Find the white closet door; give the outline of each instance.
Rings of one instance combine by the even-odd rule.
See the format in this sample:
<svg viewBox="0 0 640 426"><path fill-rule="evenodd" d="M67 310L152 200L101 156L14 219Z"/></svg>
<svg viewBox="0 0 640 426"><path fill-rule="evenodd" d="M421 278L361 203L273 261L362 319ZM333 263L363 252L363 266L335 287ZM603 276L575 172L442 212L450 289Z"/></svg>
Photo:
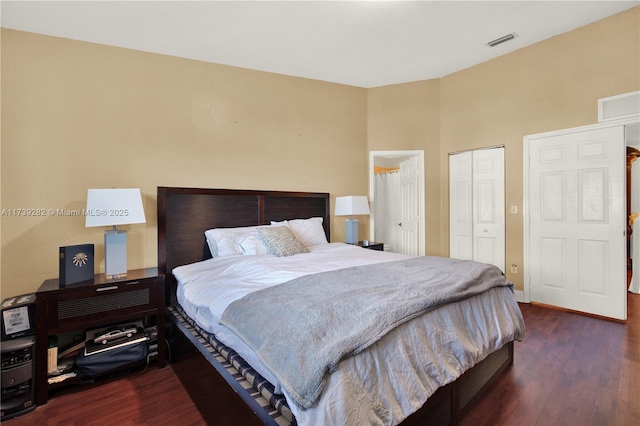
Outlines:
<svg viewBox="0 0 640 426"><path fill-rule="evenodd" d="M504 204L504 147L480 150L469 151L451 155L449 160L450 164L450 257L454 258L474 260L496 265L503 271L505 270L505 227Z"/></svg>
<svg viewBox="0 0 640 426"><path fill-rule="evenodd" d="M449 186L450 208L450 257L453 258L467 260L473 260L473 172L472 151L449 155L449 172L450 182Z"/></svg>
<svg viewBox="0 0 640 426"><path fill-rule="evenodd" d="M504 148L495 148L493 149L478 150L473 152L473 233L473 246L474 260L495 265L505 272L505 232L504 169Z"/></svg>
<svg viewBox="0 0 640 426"><path fill-rule="evenodd" d="M529 145L529 252L530 298L534 301L598 315L626 320L626 250L625 231L626 227L625 196L625 147L623 126L576 132L532 140Z"/></svg>

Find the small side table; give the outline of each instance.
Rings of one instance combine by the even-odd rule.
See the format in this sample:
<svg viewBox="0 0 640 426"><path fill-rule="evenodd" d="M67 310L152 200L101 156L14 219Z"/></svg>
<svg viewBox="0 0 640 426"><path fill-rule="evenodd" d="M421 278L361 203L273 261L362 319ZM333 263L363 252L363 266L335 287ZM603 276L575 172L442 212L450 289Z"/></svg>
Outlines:
<svg viewBox="0 0 640 426"><path fill-rule="evenodd" d="M155 317L157 327L158 345L157 365L161 368L166 365L165 350L164 308L165 276L155 268L128 270L126 277L107 281L104 274L96 274L93 281L74 284L63 287L59 285L58 279L45 280L36 293L36 405L46 404L48 397L47 349L49 336L71 331L80 330L136 320L147 317Z"/></svg>

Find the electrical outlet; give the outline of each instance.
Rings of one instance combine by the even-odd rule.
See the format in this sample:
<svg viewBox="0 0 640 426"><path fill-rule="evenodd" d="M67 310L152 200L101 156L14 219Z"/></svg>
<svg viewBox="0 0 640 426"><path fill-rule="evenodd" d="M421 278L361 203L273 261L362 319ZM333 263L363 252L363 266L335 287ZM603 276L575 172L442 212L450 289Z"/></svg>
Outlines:
<svg viewBox="0 0 640 426"><path fill-rule="evenodd" d="M512 264L511 267L511 273L517 273L518 271L518 266L516 264Z"/></svg>

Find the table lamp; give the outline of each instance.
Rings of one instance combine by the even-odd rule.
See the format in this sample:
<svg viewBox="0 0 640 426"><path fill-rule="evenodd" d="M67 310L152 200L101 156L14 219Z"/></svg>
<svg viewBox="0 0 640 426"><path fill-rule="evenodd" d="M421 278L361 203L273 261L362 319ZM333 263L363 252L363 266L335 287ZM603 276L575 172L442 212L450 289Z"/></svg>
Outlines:
<svg viewBox="0 0 640 426"><path fill-rule="evenodd" d="M367 196L345 196L343 197L336 197L335 208L335 216L352 216L346 220L345 235L347 244L358 244L358 220L353 218L354 215L366 215L370 214Z"/></svg>
<svg viewBox="0 0 640 426"><path fill-rule="evenodd" d="M129 189L88 189L85 227L113 226L112 230L106 230L104 235L105 255L105 275L118 279L122 275L126 275L127 269L126 240L126 231L117 229L117 225L133 224L146 222L140 190L137 188Z"/></svg>

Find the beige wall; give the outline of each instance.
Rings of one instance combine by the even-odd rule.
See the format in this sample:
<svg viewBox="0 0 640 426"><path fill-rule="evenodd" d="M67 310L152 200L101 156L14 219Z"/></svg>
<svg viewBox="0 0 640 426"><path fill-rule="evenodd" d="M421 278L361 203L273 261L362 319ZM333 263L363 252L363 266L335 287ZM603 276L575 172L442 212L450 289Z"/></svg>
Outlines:
<svg viewBox="0 0 640 426"><path fill-rule="evenodd" d="M128 226L130 268L156 265L156 185L294 190L331 192L332 197L367 192L368 150L425 150L426 210L425 232L427 254L448 254L448 152L504 144L506 159L506 206L519 205L519 215L507 215L507 264L522 265L522 137L529 134L597 122L596 99L640 89L639 7L440 79L376 88L368 90L2 29L2 87L1 208L82 209L88 188L113 187L141 187L148 223ZM35 290L44 279L58 276L56 252L61 245L95 243L98 259L102 259L102 228L85 228L82 218L50 215L43 217L2 217L1 289L3 297ZM342 240L344 220L332 219L333 240ZM506 274L522 289L523 275L521 267L518 274ZM361 237L368 234L365 224L361 226Z"/></svg>
<svg viewBox="0 0 640 426"><path fill-rule="evenodd" d="M367 144L369 151L401 150L425 150L425 220L423 226L425 234L425 253L429 255L449 255L442 252L440 243L443 233L440 221L440 205L441 201L440 182L440 80L429 80L381 87L368 90L367 103Z"/></svg>
<svg viewBox="0 0 640 426"><path fill-rule="evenodd" d="M370 89L368 93L367 129L369 150L425 149L426 180L426 254L449 255L448 153L499 145L505 145L506 181L506 206L518 205L518 215L506 215L506 255L507 275L515 284L517 289L523 290L523 195L522 190L523 136L530 134L588 124L597 123L597 99L640 89L640 36L639 31L640 7L622 13L439 79ZM509 267L512 263L518 265L518 273L512 274Z"/></svg>
<svg viewBox="0 0 640 426"><path fill-rule="evenodd" d="M130 269L157 265L156 186L185 186L330 192L332 197L367 192L366 119L366 89L249 70L2 29L2 208L83 209L88 188L141 187L147 223L123 227L128 230L128 260ZM59 246L94 242L99 271L103 271L103 228L84 228L84 218L47 215L43 217L2 216L2 297L35 291L44 279L58 277L57 251ZM344 220L332 221L333 240L341 240L344 233ZM361 236L367 235L365 224L361 228Z"/></svg>
<svg viewBox="0 0 640 426"><path fill-rule="evenodd" d="M458 151L497 145L505 145L506 214L506 255L507 275L519 289L523 289L523 174L523 136L530 134L597 123L597 99L640 89L640 57L639 8L633 9L448 76L441 79L441 160L442 229L448 229L448 153ZM510 205L518 205L518 215L508 214ZM448 237L441 240L443 252L448 253ZM518 274L511 274L508 267L513 264L519 265Z"/></svg>

